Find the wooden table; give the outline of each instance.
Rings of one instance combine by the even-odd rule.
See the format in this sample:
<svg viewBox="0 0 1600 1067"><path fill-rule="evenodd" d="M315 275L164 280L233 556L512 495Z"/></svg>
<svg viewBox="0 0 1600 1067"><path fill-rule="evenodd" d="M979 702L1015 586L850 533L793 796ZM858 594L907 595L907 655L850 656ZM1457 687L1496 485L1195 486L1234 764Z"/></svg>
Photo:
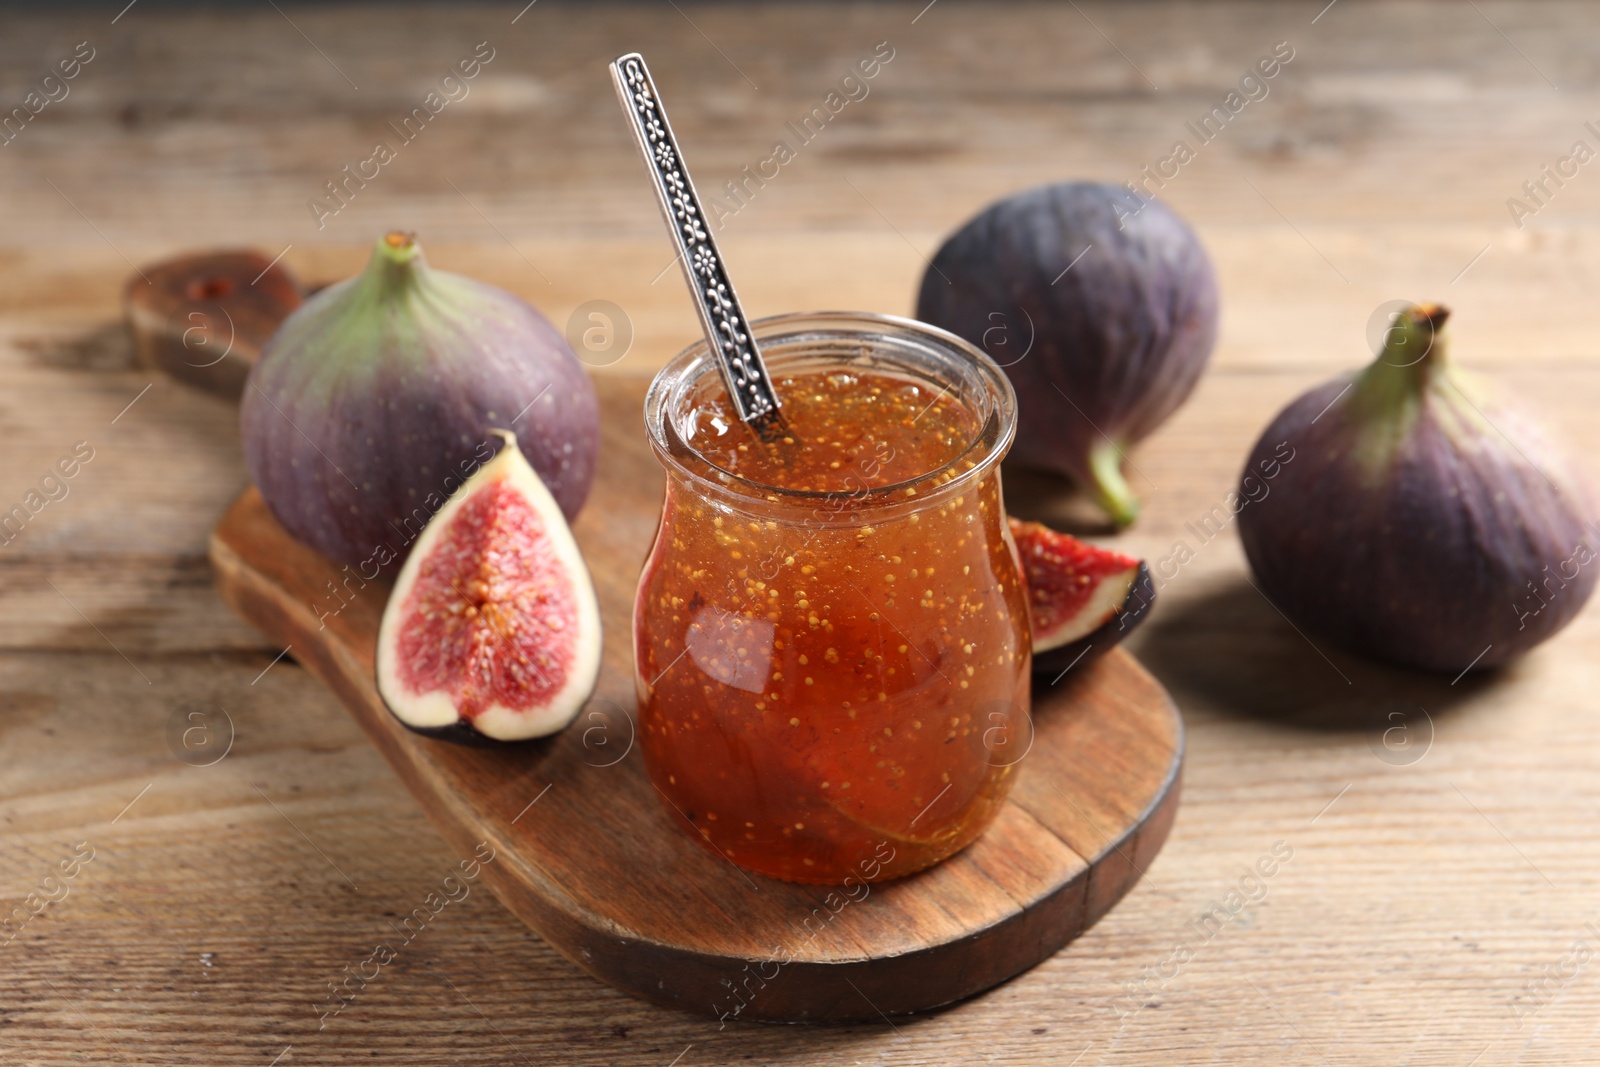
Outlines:
<svg viewBox="0 0 1600 1067"><path fill-rule="evenodd" d="M384 227L416 228L435 262L515 289L562 324L582 302L609 299L632 321L633 347L601 374L646 374L694 335L694 323L602 63L617 52L647 51L703 186L721 188L884 40L895 56L825 130L726 222L724 244L754 313L836 306L906 313L925 258L952 227L993 197L1049 178L1135 178L1280 40L1295 59L1161 194L1196 224L1220 268L1226 312L1213 366L1190 404L1135 456L1147 513L1119 543L1157 560L1230 488L1245 450L1271 413L1306 386L1365 359L1368 316L1395 297L1449 302L1459 358L1529 395L1593 457L1600 442L1593 313L1600 179L1588 165L1517 228L1505 203L1600 120L1593 10L1581 4L1437 3L1042 5L535 5L167 10L151 4L0 15L0 102L9 110L82 40L95 52L74 81L0 150L5 199L0 237L0 511L11 507L81 440L95 457L0 553L1 898L18 905L67 861L74 875L0 953L0 1060L10 1063L888 1063L1556 1064L1591 1060L1600 998L1596 763L1600 753L1600 614L1593 610L1512 670L1456 684L1377 668L1330 647L1312 648L1250 588L1233 530L1205 545L1168 585L1133 648L1174 693L1190 725L1184 805L1169 843L1139 888L1088 935L1032 972L955 1010L887 1025L800 1029L712 1022L634 1002L580 974L481 892L454 906L320 1033L315 1005L457 862L334 699L226 610L212 591L204 554L208 527L245 482L232 407L139 370L117 321L119 285L132 264L192 246L255 245L312 281L350 274ZM452 103L320 229L307 203L483 41L495 50L465 99ZM168 732L219 706L233 722L233 747L211 767L177 760ZM1273 847L1293 853L1259 898L1202 934L1202 917Z"/></svg>

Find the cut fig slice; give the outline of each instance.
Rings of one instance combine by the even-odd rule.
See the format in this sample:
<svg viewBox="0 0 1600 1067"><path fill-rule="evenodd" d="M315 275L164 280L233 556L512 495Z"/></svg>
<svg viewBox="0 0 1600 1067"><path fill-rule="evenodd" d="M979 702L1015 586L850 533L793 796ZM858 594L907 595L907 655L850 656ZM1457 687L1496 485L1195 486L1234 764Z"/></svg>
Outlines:
<svg viewBox="0 0 1600 1067"><path fill-rule="evenodd" d="M1032 629L1033 665L1036 672L1059 672L1103 654L1130 633L1143 619L1156 595L1147 564L1123 553L1097 547L1037 523L1010 518L1010 529L1020 555L1027 585Z"/></svg>
<svg viewBox="0 0 1600 1067"><path fill-rule="evenodd" d="M469 478L427 524L401 570L380 624L377 654L377 686L387 706L401 723L420 733L465 743L518 741L550 735L568 725L595 689L603 640L593 582L557 503L524 457L510 431L495 431L505 442L500 451Z"/></svg>
<svg viewBox="0 0 1600 1067"><path fill-rule="evenodd" d="M302 287L281 263L253 250L227 250L176 257L142 267L125 285L122 299L140 363L189 384L236 401L241 396L249 371L282 321L302 304Z"/></svg>

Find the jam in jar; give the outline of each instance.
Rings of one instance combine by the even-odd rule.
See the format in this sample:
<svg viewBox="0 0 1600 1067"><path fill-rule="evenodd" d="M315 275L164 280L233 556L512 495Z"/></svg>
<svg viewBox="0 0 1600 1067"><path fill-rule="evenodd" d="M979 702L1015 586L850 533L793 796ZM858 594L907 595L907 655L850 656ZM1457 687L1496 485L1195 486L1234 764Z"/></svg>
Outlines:
<svg viewBox="0 0 1600 1067"><path fill-rule="evenodd" d="M986 356L951 335L908 320L861 314L788 315L752 324L782 404L786 437L766 443L738 419L703 343L681 354L656 377L646 403L646 428L668 476L662 521L637 592L634 633L641 748L653 784L689 831L733 864L773 877L816 884L900 876L936 863L973 841L997 815L1016 774L1015 760L998 756L998 746L1026 731L1031 647L1025 595L1005 516L998 465L1014 433L1014 397L1004 376Z"/></svg>

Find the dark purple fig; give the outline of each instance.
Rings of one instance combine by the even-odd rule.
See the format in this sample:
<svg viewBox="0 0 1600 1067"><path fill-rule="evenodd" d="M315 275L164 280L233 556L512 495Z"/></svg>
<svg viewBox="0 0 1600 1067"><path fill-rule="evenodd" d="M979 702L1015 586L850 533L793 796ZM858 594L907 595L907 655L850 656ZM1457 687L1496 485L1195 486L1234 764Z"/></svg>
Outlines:
<svg viewBox="0 0 1600 1067"><path fill-rule="evenodd" d="M1441 329L1448 313L1442 306L1414 306L1398 314L1375 363L1304 393L1277 416L1258 441L1245 469L1241 493L1269 478L1272 491L1239 513L1240 539L1264 595L1298 626L1384 660L1452 673L1503 663L1553 635L1576 615L1596 587L1595 497L1569 452L1532 417L1483 379L1452 364Z"/></svg>
<svg viewBox="0 0 1600 1067"><path fill-rule="evenodd" d="M916 317L955 333L988 352L1007 372L1018 396L1018 429L1011 455L1020 463L1065 475L1090 491L1119 526L1133 522L1139 506L1123 475L1124 452L1167 419L1192 391L1211 353L1217 328L1218 290L1211 262L1189 226L1161 202L1138 200L1124 188L1100 183L1074 182L1034 188L993 204L946 241L923 276Z"/></svg>
<svg viewBox="0 0 1600 1067"><path fill-rule="evenodd" d="M361 569L367 578L395 568L435 512L501 446L493 430L509 430L569 521L580 509L593 479L598 448L598 403L591 381L561 334L537 310L505 291L465 277L429 268L412 236L394 232L379 241L365 272L316 294L283 322L249 377L242 400L241 425L249 471L275 516L295 536L331 558Z"/></svg>

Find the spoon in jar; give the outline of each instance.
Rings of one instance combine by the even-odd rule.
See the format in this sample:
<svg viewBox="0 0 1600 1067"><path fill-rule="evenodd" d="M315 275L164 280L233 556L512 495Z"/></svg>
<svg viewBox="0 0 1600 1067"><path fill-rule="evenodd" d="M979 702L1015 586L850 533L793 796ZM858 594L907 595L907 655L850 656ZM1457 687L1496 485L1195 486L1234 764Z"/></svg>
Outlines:
<svg viewBox="0 0 1600 1067"><path fill-rule="evenodd" d="M614 84L647 165L665 219L676 243L680 261L710 349L714 352L738 417L769 445L791 436L780 414L780 403L721 256L705 220L704 212L652 78L642 56L636 52L620 56L609 65Z"/></svg>

